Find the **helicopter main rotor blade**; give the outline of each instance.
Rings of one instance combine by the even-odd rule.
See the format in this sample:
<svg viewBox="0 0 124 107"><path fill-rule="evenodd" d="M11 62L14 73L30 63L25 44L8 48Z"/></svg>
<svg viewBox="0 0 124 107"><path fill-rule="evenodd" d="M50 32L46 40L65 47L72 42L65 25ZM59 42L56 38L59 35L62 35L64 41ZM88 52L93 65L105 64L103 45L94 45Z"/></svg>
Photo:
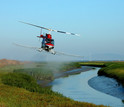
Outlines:
<svg viewBox="0 0 124 107"><path fill-rule="evenodd" d="M84 56L77 55L71 54L66 53L62 52L55 51L57 55L62 55L74 57L83 58Z"/></svg>
<svg viewBox="0 0 124 107"><path fill-rule="evenodd" d="M19 22L33 26L47 30L57 32L67 34L79 36L81 35L77 34L67 32L61 31L50 29L36 25L25 22L19 21Z"/></svg>
<svg viewBox="0 0 124 107"><path fill-rule="evenodd" d="M50 29L43 27L32 24L20 21L19 22L26 24L33 26L44 29L52 31L51 30L53 29Z"/></svg>

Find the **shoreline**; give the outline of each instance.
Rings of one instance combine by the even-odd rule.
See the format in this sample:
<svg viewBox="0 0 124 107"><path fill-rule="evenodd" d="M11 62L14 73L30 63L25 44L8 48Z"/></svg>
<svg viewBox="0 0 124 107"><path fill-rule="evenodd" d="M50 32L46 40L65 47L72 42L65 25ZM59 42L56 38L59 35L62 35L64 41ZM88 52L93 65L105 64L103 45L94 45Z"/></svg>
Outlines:
<svg viewBox="0 0 124 107"><path fill-rule="evenodd" d="M81 66L81 68L74 69L67 71L54 74L54 79L55 79L67 76L77 74L83 72L89 71L90 70L94 68L90 66Z"/></svg>
<svg viewBox="0 0 124 107"><path fill-rule="evenodd" d="M124 89L122 85L118 83L115 79L103 76L96 76L92 78L88 81L89 86L96 90L109 95L113 96L122 100L124 100Z"/></svg>
<svg viewBox="0 0 124 107"><path fill-rule="evenodd" d="M116 79L119 83L120 84L122 84L124 88L124 61L91 61L89 62L80 62L80 65L94 66L98 67L96 66L101 66L102 68L98 71L98 75L101 76L106 76L107 77Z"/></svg>
<svg viewBox="0 0 124 107"><path fill-rule="evenodd" d="M91 103L98 105L110 105L108 106L112 105L114 107L122 107L119 105L124 105L120 99L113 97L104 93L98 91L89 86L88 81L89 80L95 76L97 76L97 73L100 68L96 68L86 72L83 72L77 75L70 75L69 77L61 78L56 79L49 84L51 87L52 91L60 93L67 97L68 97L76 101L82 102L86 102ZM96 85L95 83L94 86Z"/></svg>
<svg viewBox="0 0 124 107"><path fill-rule="evenodd" d="M90 66L81 66L81 68L69 70L69 71L62 72L54 74L54 79L53 80L37 80L37 82L40 86L45 87L50 86L48 84L54 80L55 79L69 76L69 75L73 75L78 74L82 72L84 72L94 69L94 67Z"/></svg>

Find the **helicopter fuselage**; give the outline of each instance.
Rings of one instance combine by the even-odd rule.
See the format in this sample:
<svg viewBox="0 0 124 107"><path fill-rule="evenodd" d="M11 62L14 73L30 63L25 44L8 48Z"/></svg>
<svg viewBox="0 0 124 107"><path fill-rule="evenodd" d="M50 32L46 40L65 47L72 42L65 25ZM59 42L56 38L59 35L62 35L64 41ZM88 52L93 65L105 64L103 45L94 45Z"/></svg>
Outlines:
<svg viewBox="0 0 124 107"><path fill-rule="evenodd" d="M44 50L53 54L55 54L54 49L53 51L54 47L54 39L52 39L52 35L51 34L47 34L44 36L45 35L36 36L39 38L43 38L42 41L41 49L42 48Z"/></svg>

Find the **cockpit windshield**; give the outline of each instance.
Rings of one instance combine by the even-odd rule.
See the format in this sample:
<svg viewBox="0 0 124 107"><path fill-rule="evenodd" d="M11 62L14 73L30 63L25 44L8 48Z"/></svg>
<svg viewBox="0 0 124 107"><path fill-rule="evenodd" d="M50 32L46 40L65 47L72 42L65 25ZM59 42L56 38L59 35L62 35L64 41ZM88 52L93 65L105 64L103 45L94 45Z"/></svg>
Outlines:
<svg viewBox="0 0 124 107"><path fill-rule="evenodd" d="M53 44L54 46L54 39L46 39L46 42L49 43Z"/></svg>
<svg viewBox="0 0 124 107"><path fill-rule="evenodd" d="M51 44L55 45L54 44L54 39L51 39Z"/></svg>

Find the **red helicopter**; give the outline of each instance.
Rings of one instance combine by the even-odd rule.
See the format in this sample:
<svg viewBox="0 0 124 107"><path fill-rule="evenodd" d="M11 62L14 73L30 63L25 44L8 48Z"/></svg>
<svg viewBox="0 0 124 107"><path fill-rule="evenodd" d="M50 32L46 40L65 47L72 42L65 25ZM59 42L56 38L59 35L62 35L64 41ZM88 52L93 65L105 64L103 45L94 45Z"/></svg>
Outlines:
<svg viewBox="0 0 124 107"><path fill-rule="evenodd" d="M44 38L42 39L42 43L41 48L42 48L49 52L50 50L54 48L54 39L52 39L52 35L50 34L46 34L45 36L41 34L41 35L36 37L40 38Z"/></svg>
<svg viewBox="0 0 124 107"><path fill-rule="evenodd" d="M52 35L51 34L50 35L51 31L62 33L74 35L79 36L81 35L67 32L61 31L50 29L43 27L28 23L20 21L19 22L33 26L40 28L41 28L41 32L40 36L37 36L38 38L42 38L42 43L41 48L35 47L26 46L14 43L15 45L23 47L28 48L34 49L40 52L43 51L45 51L55 55L55 54L62 55L70 56L77 57L81 57L83 56L69 54L61 52L54 51L54 39L52 39ZM47 32L44 36L42 33L42 29L49 30L50 31L48 35Z"/></svg>

